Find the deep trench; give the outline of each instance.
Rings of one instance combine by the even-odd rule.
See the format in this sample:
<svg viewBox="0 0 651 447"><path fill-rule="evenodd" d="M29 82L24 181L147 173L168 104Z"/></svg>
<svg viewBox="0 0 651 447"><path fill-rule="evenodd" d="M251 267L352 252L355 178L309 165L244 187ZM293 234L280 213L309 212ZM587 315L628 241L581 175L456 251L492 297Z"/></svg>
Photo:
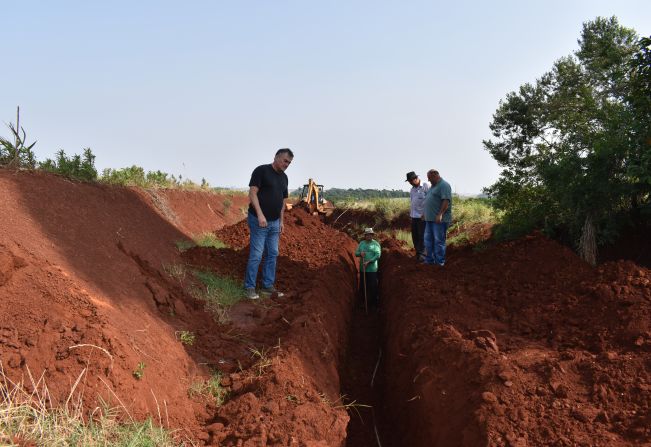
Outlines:
<svg viewBox="0 0 651 447"><path fill-rule="evenodd" d="M357 294L353 311L345 360L340 375L344 404L348 404L350 419L347 429L346 447L391 447L386 437L382 435L385 405L381 391L384 385L381 350L383 345L382 312L383 297L380 290L380 309L365 309L362 292Z"/></svg>

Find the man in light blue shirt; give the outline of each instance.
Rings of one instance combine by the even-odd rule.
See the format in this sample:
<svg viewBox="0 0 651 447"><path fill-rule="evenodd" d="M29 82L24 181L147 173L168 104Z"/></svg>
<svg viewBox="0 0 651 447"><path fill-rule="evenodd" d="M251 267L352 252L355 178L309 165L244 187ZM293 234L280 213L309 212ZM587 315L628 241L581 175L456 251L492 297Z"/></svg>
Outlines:
<svg viewBox="0 0 651 447"><path fill-rule="evenodd" d="M406 174L406 181L412 185L410 192L410 209L411 227L412 241L416 252L416 256L419 261L423 261L425 257L424 239L425 225L425 220L423 219L425 198L427 192L429 188L429 183L421 181L416 173L412 171Z"/></svg>
<svg viewBox="0 0 651 447"><path fill-rule="evenodd" d="M424 242L427 253L424 263L429 264L443 266L445 263L446 239L447 230L451 222L452 202L452 193L450 185L444 180L440 176L438 171L432 169L426 174L432 185L425 196L424 215L426 223L425 229Z"/></svg>

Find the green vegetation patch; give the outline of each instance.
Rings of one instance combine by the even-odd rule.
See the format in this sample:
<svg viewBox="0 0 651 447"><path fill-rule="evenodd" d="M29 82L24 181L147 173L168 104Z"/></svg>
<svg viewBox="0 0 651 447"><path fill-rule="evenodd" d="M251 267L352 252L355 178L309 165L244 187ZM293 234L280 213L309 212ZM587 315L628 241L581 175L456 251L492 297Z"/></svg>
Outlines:
<svg viewBox="0 0 651 447"><path fill-rule="evenodd" d="M95 157L90 148L85 148L82 156L77 154L68 157L63 149L57 151L55 159L47 159L43 162L39 164L39 168L46 171L56 173L67 177L85 181L95 181L97 178L97 171L95 167Z"/></svg>
<svg viewBox="0 0 651 447"><path fill-rule="evenodd" d="M502 213L496 210L488 199L482 198L467 198L463 199L455 196L453 199L453 222L448 231L455 234L447 239L448 244L460 246L468 244L471 240L471 232L473 228L481 224L487 224L494 225L498 223Z"/></svg>
<svg viewBox="0 0 651 447"><path fill-rule="evenodd" d="M411 233L410 231L402 230L395 230L393 233L393 237L397 240L401 242L409 248L414 250L414 247Z"/></svg>
<svg viewBox="0 0 651 447"><path fill-rule="evenodd" d="M220 406L225 402L228 396L228 391L221 385L222 373L216 370L208 380L196 382L192 383L188 391L189 397L202 396L210 396L214 398L217 405Z"/></svg>
<svg viewBox="0 0 651 447"><path fill-rule="evenodd" d="M223 242L217 238L215 234L210 232L206 232L198 235L194 236L192 240L185 239L176 241L175 245L180 252L182 252L197 246L202 247L211 247L219 249L224 248L228 248L228 245Z"/></svg>
<svg viewBox="0 0 651 447"><path fill-rule="evenodd" d="M227 312L229 307L240 301L243 297L243 291L241 283L232 278L225 276L221 276L211 272L195 270L192 274L200 281L201 286L193 289L191 292L195 297L206 302L206 308L213 313L217 321L224 322L228 320Z"/></svg>
<svg viewBox="0 0 651 447"><path fill-rule="evenodd" d="M196 336L193 332L184 330L182 331L177 331L176 334L178 338L181 343L188 346L192 346L195 342L196 338Z"/></svg>
<svg viewBox="0 0 651 447"><path fill-rule="evenodd" d="M215 234L210 232L206 232L199 235L194 238L196 245L202 247L211 247L219 249L222 248L229 248L226 244L217 238Z"/></svg>

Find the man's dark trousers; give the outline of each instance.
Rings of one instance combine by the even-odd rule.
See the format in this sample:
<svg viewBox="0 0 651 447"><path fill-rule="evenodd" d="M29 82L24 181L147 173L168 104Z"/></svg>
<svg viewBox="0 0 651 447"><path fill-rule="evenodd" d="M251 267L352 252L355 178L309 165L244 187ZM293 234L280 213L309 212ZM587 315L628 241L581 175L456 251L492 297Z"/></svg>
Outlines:
<svg viewBox="0 0 651 447"><path fill-rule="evenodd" d="M366 297L367 303L370 308L379 308L379 295L378 272L360 272L360 278L359 291L362 302L364 305L364 277L366 280Z"/></svg>
<svg viewBox="0 0 651 447"><path fill-rule="evenodd" d="M416 251L416 256L420 258L426 255L425 251L424 242L425 221L420 218L411 218L411 226L412 240L414 247Z"/></svg>

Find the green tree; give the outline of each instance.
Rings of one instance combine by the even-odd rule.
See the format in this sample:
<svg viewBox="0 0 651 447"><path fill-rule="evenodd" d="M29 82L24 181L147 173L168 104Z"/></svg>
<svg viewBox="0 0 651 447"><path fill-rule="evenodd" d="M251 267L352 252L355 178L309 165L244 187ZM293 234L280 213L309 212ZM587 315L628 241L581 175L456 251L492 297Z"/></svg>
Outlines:
<svg viewBox="0 0 651 447"><path fill-rule="evenodd" d="M633 210L649 205L649 184L644 185L645 175L649 176L649 108L648 59L648 42L639 39L633 30L623 27L614 18L600 18L584 24L577 53L560 59L534 84L525 84L516 92L509 93L497 110L490 125L494 137L483 144L503 169L499 180L486 191L495 199L495 205L505 211L505 226L513 231L526 231L540 226L549 232L567 234L578 242L582 233L595 234L595 241L582 240L582 247L609 240L616 235L617 225L614 216L630 216ZM594 254L585 257L594 263Z"/></svg>

